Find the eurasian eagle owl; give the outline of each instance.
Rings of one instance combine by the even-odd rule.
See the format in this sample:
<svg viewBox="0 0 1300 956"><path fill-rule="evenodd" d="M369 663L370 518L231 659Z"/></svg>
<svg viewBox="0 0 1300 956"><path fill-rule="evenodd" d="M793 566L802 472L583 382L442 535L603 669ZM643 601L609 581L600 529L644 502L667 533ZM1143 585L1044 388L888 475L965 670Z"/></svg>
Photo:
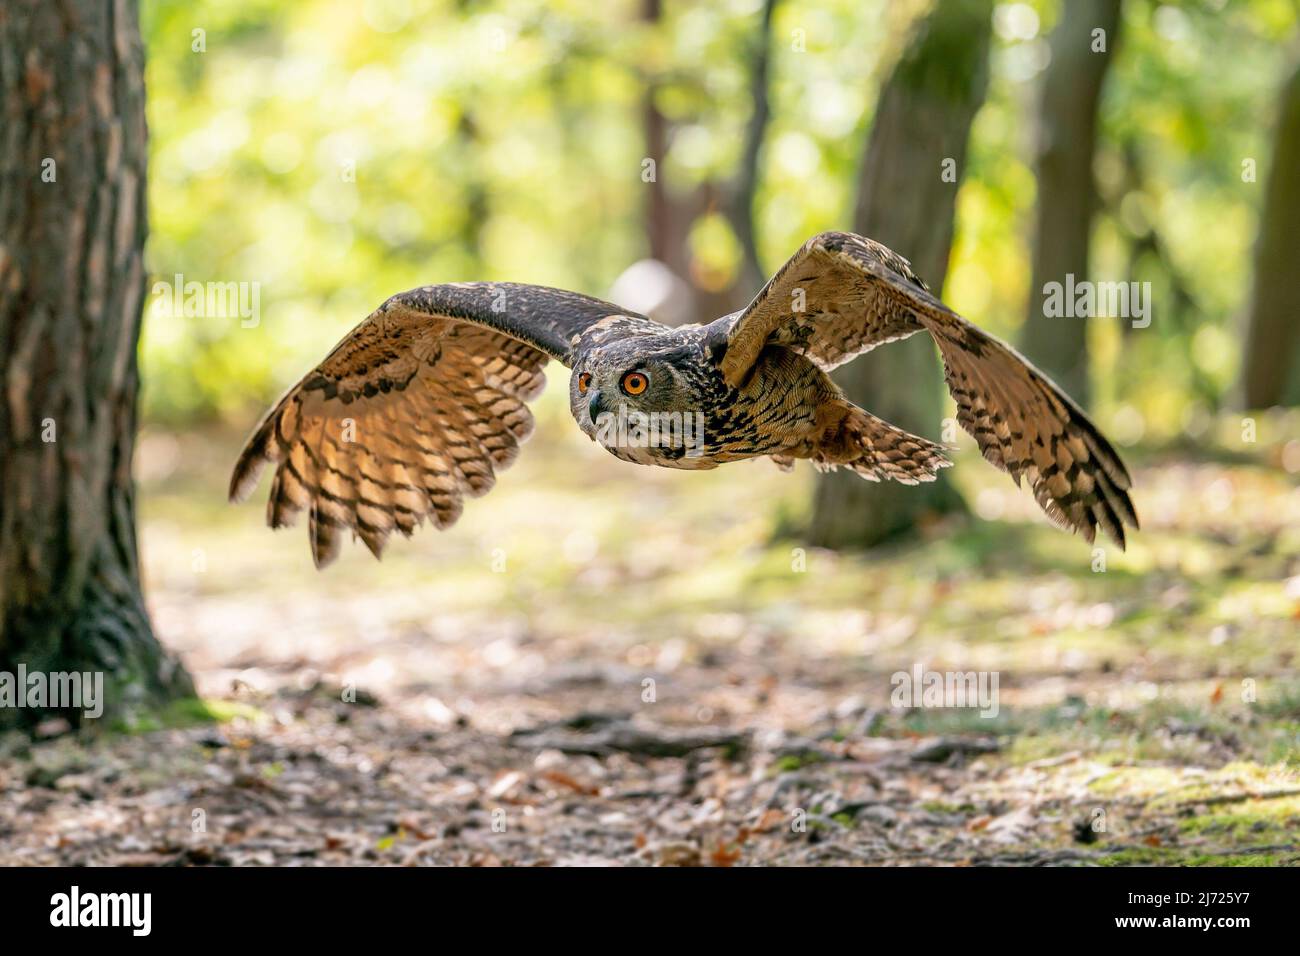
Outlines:
<svg viewBox="0 0 1300 956"><path fill-rule="evenodd" d="M544 388L543 366L553 357L571 368L570 409L581 430L617 457L642 464L698 470L765 454L786 468L802 457L821 469L848 468L869 480L930 481L949 463L940 445L898 429L850 403L826 373L876 346L925 330L938 344L959 421L992 464L1027 482L1050 519L1093 540L1098 525L1122 547L1126 526L1139 526L1129 495L1130 478L1117 453L1073 401L1013 349L956 315L931 294L904 259L870 238L830 231L808 241L743 310L704 325L670 328L597 299L556 289L512 283L460 283L422 287L390 298L356 328L267 414L238 459L229 488L232 501L250 493L265 462L277 465L267 507L270 527L285 526L307 508L313 559L321 567L337 556L342 530L351 529L377 557L394 529L408 536L427 518L442 529L458 520L464 497L485 494L534 428L527 403Z"/></svg>

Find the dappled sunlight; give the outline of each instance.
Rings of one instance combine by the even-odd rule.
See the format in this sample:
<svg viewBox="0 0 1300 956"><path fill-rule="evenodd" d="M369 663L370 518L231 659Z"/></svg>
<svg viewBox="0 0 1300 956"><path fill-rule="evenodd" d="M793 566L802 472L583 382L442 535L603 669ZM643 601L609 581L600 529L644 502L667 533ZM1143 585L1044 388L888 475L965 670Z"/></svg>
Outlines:
<svg viewBox="0 0 1300 956"><path fill-rule="evenodd" d="M0 221L0 525L0 865L1300 865L1300 353L1289 265L1300 76L1291 54L1298 12L1283 2L755 0L529 4L526 0L161 0L103 6L71 0L67 12L24 1L0 36L9 84L0 169L27 171ZM8 670L108 681L99 703L18 699ZM678 443L645 440L631 414L676 422Z"/></svg>

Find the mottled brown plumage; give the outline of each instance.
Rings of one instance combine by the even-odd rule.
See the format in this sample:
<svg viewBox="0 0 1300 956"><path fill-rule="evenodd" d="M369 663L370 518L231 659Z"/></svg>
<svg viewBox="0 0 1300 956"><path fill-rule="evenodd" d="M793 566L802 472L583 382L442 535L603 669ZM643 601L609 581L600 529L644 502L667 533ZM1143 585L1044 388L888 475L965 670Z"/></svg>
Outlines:
<svg viewBox="0 0 1300 956"><path fill-rule="evenodd" d="M393 530L409 536L426 518L442 529L458 519L465 497L485 494L534 427L526 402L541 393L547 359L556 358L571 368L570 409L582 431L624 461L695 470L766 454L784 469L804 457L823 470L846 466L869 480L930 481L948 463L941 446L885 423L850 403L826 372L880 344L926 330L938 344L960 421L992 464L1027 482L1049 518L1093 540L1098 525L1123 547L1126 527L1139 524L1128 495L1129 477L1116 452L1072 401L1014 350L965 321L932 296L904 259L874 241L847 233L824 233L811 239L769 282L746 309L707 324L671 329L597 299L549 288L507 283L470 283L423 287L391 298L352 332L268 413L237 462L229 489L233 501L249 494L266 462L277 464L268 505L268 524L279 528L307 509L314 560L321 567L337 555L342 531L351 529L378 557Z"/></svg>

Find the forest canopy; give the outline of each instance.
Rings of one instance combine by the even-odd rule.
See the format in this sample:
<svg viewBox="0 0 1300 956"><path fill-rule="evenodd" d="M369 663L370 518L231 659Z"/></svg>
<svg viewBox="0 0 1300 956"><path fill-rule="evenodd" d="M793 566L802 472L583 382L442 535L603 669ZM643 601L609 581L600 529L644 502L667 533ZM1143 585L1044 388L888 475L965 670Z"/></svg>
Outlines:
<svg viewBox="0 0 1300 956"><path fill-rule="evenodd" d="M725 212L742 166L754 103L750 83L764 3L734 0L705 9L691 4L467 2L424 0L187 2L162 0L143 8L151 131L149 268L160 289L146 300L143 376L146 418L177 423L217 418L244 420L386 296L414 285L472 279L518 280L607 295L622 270L647 255L647 112L657 113L665 128L663 159L652 171L666 198L686 208L681 266L696 289L747 296L741 240ZM1138 335L1127 321L1101 319L1088 326L1095 405L1122 442L1166 440L1195 430L1230 399L1238 369L1254 242L1270 158L1273 107L1293 49L1297 8L1286 0L1165 4L1127 0L1113 64L1101 95L1095 168L1099 205L1092 238L1093 278L1151 282L1156 321ZM880 89L926 4L787 0L773 6L767 74L771 114L762 128L751 200L756 248L764 274L776 268L809 234L849 224L858 165ZM957 310L1013 341L1026 313L1035 194L1031 116L1062 3L1002 3L995 8L990 87L973 125L957 203L955 240L943 295ZM237 317L151 321L150 306L178 279L259 284L258 334Z"/></svg>

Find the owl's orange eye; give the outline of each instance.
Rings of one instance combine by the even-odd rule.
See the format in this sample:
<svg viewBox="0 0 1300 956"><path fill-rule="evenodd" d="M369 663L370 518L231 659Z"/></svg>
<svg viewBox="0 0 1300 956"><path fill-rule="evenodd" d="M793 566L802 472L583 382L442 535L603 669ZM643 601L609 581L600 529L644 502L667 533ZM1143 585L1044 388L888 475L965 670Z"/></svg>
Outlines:
<svg viewBox="0 0 1300 956"><path fill-rule="evenodd" d="M633 396L642 394L647 389L649 382L648 376L641 372L633 371L625 374L622 379L620 384L623 391L629 395Z"/></svg>
<svg viewBox="0 0 1300 956"><path fill-rule="evenodd" d="M580 394L585 394L589 389L591 381L591 374L583 371L578 378L578 387Z"/></svg>

